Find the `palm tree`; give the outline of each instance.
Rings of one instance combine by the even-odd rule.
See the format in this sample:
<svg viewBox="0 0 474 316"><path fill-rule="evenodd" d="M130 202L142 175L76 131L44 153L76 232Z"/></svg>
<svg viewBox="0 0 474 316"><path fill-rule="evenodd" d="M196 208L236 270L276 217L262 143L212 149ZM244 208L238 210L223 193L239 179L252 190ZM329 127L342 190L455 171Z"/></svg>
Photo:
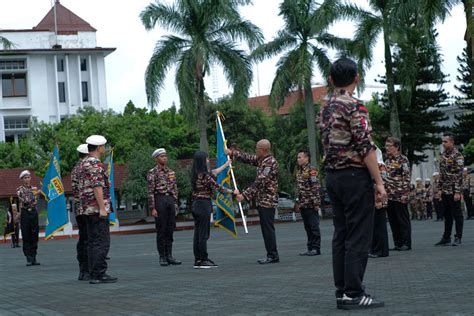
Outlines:
<svg viewBox="0 0 474 316"><path fill-rule="evenodd" d="M332 0L326 0L320 5L313 0L284 0L280 5L280 14L284 21L284 25L273 40L256 48L252 54L252 58L258 62L284 52L286 53L278 60L276 74L271 87L270 99L271 105L279 107L283 104L285 96L296 88L304 97L304 104L308 134L308 141L312 165L319 165L319 135L315 127L315 112L311 84L311 80L315 72L315 67L322 73L323 77L328 78L331 62L327 52L328 48L336 49L342 51L346 50L349 41L331 35L327 31L335 19L334 9L336 1Z"/></svg>
<svg viewBox="0 0 474 316"><path fill-rule="evenodd" d="M233 88L233 96L236 103L245 104L252 77L252 68L247 54L242 50L238 48L237 42L243 42L253 48L263 41L263 36L259 28L249 21L242 19L238 11L240 5L250 4L250 0L177 0L171 5L157 1L148 5L140 14L141 21L148 31L153 29L157 24L163 28L174 33L162 37L157 43L145 73L145 83L147 96L149 104L152 108L158 103L166 74L173 65L177 66L175 82L179 94L181 106L189 118L194 117L197 108L197 116L200 138L200 150L208 152L207 130L207 118L205 106L205 90L204 79L213 64L221 66L227 80Z"/></svg>
<svg viewBox="0 0 474 316"><path fill-rule="evenodd" d="M0 47L3 47L3 49L9 49L13 47L13 43L8 40L7 38L0 36Z"/></svg>
<svg viewBox="0 0 474 316"><path fill-rule="evenodd" d="M411 1L389 0L369 0L369 5L371 10L365 10L351 3L346 3L337 9L341 17L345 17L356 21L357 26L354 38L354 42L357 47L355 50L360 53L359 58L364 61L364 68L371 67L373 50L381 32L383 36L387 91L390 110L390 133L401 140L401 135L400 122L398 112L399 109L395 95L395 87L393 71L392 48L394 44L394 36L407 17L423 12L423 18L424 22L421 26L429 37L435 23L442 22L448 16L450 11L454 5L460 2L460 0L429 0Z"/></svg>

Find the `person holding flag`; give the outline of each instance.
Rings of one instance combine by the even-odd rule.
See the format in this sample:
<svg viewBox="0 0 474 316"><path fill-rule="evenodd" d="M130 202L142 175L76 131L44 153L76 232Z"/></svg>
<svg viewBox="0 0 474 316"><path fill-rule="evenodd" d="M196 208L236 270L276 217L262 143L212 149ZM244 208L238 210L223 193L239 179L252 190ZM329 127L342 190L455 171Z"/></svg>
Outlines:
<svg viewBox="0 0 474 316"><path fill-rule="evenodd" d="M80 197L82 204L83 214L87 216L88 250L88 254L90 265L90 274L91 280L88 282L92 284L113 283L117 282L117 278L106 274L107 268L106 258L110 247L109 215L111 211L111 205L108 176L106 170L100 160L105 153L105 145L107 141L102 135L92 135L86 139L88 147L89 156L83 160L81 169L83 185L81 186Z"/></svg>
<svg viewBox="0 0 474 316"><path fill-rule="evenodd" d="M19 202L19 208L21 212L21 227L23 243L23 251L27 261L26 266L41 265L36 259L39 237L38 214L37 206L38 202L38 196L40 192L37 188L31 185L31 173L27 170L25 170L20 173L19 179L23 180L23 185L17 188L17 195Z"/></svg>
<svg viewBox="0 0 474 316"><path fill-rule="evenodd" d="M274 222L275 211L278 203L278 182L279 168L277 160L271 154L271 142L265 139L262 139L256 143L256 155L251 155L235 149L225 149L226 154L244 163L257 166L257 175L255 181L245 190L241 194L237 195L237 201L241 203L244 199L248 201L255 197L257 202L261 228L267 254L266 258L257 260L259 264L279 263L279 255L277 249Z"/></svg>
<svg viewBox="0 0 474 316"><path fill-rule="evenodd" d="M77 258L79 265L80 272L78 278L79 281L90 281L90 277L88 259L88 244L87 221L87 217L83 213L83 209L80 194L83 185L82 166L82 162L88 155L88 144L82 144L77 147L77 151L79 156L79 160L71 171L71 178L73 197L73 210L75 214L79 237L76 248L77 250Z"/></svg>
<svg viewBox="0 0 474 316"><path fill-rule="evenodd" d="M194 232L193 247L195 259L194 269L206 269L218 266L213 261L209 259L207 251L207 243L210 233L210 219L212 208L212 204L211 199L215 190L224 194L230 194L235 195L239 194L239 190L232 190L221 185L217 184L215 177L217 175L230 165L231 159L220 167L210 172L208 168L209 161L207 153L201 151L195 153L192 166L192 173L191 177L192 189L192 197L193 201L192 206L192 213L194 220Z"/></svg>

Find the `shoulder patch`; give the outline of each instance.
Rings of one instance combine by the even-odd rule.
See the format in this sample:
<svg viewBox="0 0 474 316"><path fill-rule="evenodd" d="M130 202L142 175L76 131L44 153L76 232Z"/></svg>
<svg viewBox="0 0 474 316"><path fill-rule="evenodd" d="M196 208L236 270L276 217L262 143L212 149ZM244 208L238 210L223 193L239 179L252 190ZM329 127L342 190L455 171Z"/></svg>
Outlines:
<svg viewBox="0 0 474 316"><path fill-rule="evenodd" d="M269 174L271 170L271 167L265 167L263 171L263 173L265 176Z"/></svg>

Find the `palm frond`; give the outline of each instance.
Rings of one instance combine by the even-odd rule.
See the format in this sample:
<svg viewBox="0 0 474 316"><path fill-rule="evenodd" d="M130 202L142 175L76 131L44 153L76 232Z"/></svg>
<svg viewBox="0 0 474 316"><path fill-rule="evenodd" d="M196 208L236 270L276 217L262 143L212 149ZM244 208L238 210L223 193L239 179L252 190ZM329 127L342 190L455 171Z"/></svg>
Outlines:
<svg viewBox="0 0 474 316"><path fill-rule="evenodd" d="M163 86L165 77L167 72L172 65L179 57L182 49L183 49L189 44L187 40L174 36L164 36L162 40L158 41L145 73L145 85L148 102L152 108L158 103L161 90Z"/></svg>
<svg viewBox="0 0 474 316"><path fill-rule="evenodd" d="M153 29L157 24L164 28L177 33L185 33L185 27L186 23L183 17L182 11L175 5L168 5L156 2L158 3L150 3L140 14L140 18L146 30L149 31Z"/></svg>
<svg viewBox="0 0 474 316"><path fill-rule="evenodd" d="M1 36L0 37L0 47L3 47L3 49L10 49L14 47L14 44L6 38Z"/></svg>
<svg viewBox="0 0 474 316"><path fill-rule="evenodd" d="M212 62L222 66L226 79L233 88L234 92L233 97L239 100L243 100L247 98L249 89L251 84L252 74L252 66L249 58L243 50L239 50L234 42L217 40L212 42L212 49L211 54L212 58Z"/></svg>
<svg viewBox="0 0 474 316"><path fill-rule="evenodd" d="M269 42L261 45L256 48L251 54L252 60L259 62L265 59L270 58L280 53L285 50L292 48L296 46L298 42L297 38L293 36L285 30L280 30L277 35L276 38Z"/></svg>
<svg viewBox="0 0 474 316"><path fill-rule="evenodd" d="M263 34L259 28L251 22L247 20L242 20L238 21L226 21L220 25L217 29L209 34L210 40L220 39L234 41L242 41L248 43L250 49L253 49L259 45L263 42Z"/></svg>

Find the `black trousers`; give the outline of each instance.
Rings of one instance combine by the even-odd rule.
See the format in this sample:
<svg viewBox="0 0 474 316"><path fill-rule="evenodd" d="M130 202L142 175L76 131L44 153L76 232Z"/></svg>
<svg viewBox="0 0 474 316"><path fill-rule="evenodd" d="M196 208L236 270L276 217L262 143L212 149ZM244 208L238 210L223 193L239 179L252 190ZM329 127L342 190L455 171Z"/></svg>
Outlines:
<svg viewBox="0 0 474 316"><path fill-rule="evenodd" d="M109 218L100 218L98 213L93 215L86 215L87 219L88 247L89 273L90 272L92 278L100 278L107 272L107 265L106 258L110 248L110 241Z"/></svg>
<svg viewBox="0 0 474 316"><path fill-rule="evenodd" d="M197 199L193 201L192 208L192 213L194 220L194 228L193 249L195 260L204 260L208 259L207 246L207 241L210 235L210 219L212 208L212 204L210 199Z"/></svg>
<svg viewBox="0 0 474 316"><path fill-rule="evenodd" d="M11 239L12 245L16 245L15 246L19 244L19 239L20 223L13 223L13 234L11 235Z"/></svg>
<svg viewBox="0 0 474 316"><path fill-rule="evenodd" d="M470 190L464 190L463 192L463 196L467 211L467 216L469 217L473 217L474 215L474 211L472 202L472 198L470 195Z"/></svg>
<svg viewBox="0 0 474 316"><path fill-rule="evenodd" d="M26 257L35 257L37 253L38 243L39 237L38 214L37 210L33 209L32 211L22 210L21 213L21 227L23 243L23 252Z"/></svg>
<svg viewBox="0 0 474 316"><path fill-rule="evenodd" d="M455 226L456 232L455 237L462 238L463 228L463 223L464 219L463 214L461 207L461 201L454 201L454 194L442 194L442 200L444 208L444 230L443 239L450 239L452 233L453 219L455 222Z"/></svg>
<svg viewBox="0 0 474 316"><path fill-rule="evenodd" d="M78 229L79 237L76 247L77 253L77 259L79 264L80 272L89 272L88 248L88 240L87 219L87 215L79 215L75 217Z"/></svg>
<svg viewBox="0 0 474 316"><path fill-rule="evenodd" d="M389 200L387 210L388 218L392 232L395 247L401 247L405 245L411 249L412 244L411 239L411 227L410 216L408 210L408 205L397 201Z"/></svg>
<svg viewBox="0 0 474 316"><path fill-rule="evenodd" d="M444 209L443 202L439 199L434 199L433 201L435 210L437 215L437 220L443 220L444 216Z"/></svg>
<svg viewBox="0 0 474 316"><path fill-rule="evenodd" d="M333 272L337 298L344 293L350 297L356 297L364 294L363 280L368 259L368 252L371 246L374 216L374 195L373 182L367 169L357 168L349 168L340 170L328 170L326 179L328 194L333 205L334 215L333 219L334 231L332 246Z"/></svg>
<svg viewBox="0 0 474 316"><path fill-rule="evenodd" d="M305 230L307 234L307 250L320 250L321 237L319 223L319 215L317 211L313 208L301 208L300 211L303 219L304 225Z"/></svg>
<svg viewBox="0 0 474 316"><path fill-rule="evenodd" d="M157 249L160 257L164 257L171 256L172 245L173 241L173 235L175 228L176 224L175 201L172 196L162 195L155 195L155 207L159 215L155 218L156 234L156 239Z"/></svg>
<svg viewBox="0 0 474 316"><path fill-rule="evenodd" d="M375 209L374 223L373 234L372 240L371 253L383 257L389 256L389 246L387 228L387 208Z"/></svg>
<svg viewBox="0 0 474 316"><path fill-rule="evenodd" d="M425 202L427 215L427 218L432 219L433 208L433 204L430 200L429 202Z"/></svg>
<svg viewBox="0 0 474 316"><path fill-rule="evenodd" d="M267 208L259 207L257 208L260 220L260 225L268 258L272 258L275 259L280 257L277 250L275 229L274 224L275 208Z"/></svg>

